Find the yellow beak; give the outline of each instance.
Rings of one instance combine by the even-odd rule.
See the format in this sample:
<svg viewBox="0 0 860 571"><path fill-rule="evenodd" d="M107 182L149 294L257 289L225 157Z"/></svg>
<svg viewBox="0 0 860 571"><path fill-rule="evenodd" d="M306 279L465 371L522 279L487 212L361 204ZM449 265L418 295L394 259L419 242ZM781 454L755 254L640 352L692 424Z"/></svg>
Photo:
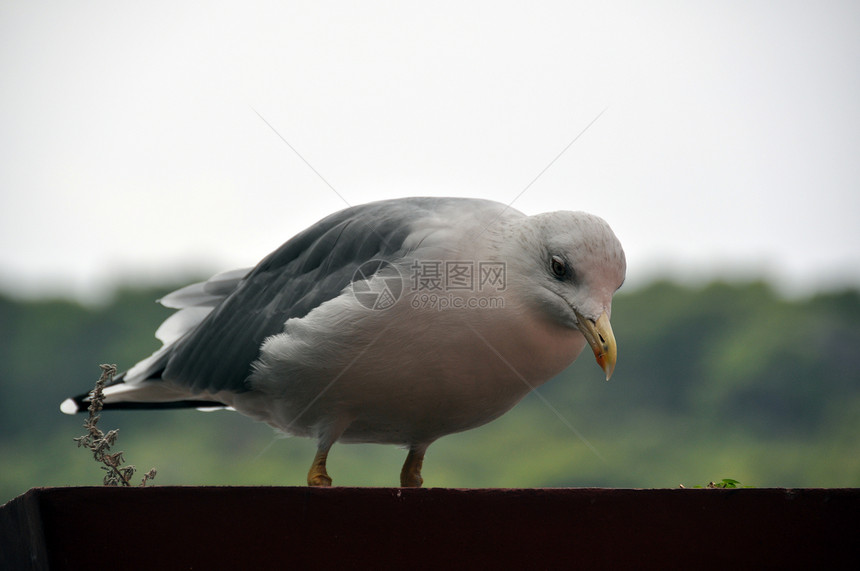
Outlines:
<svg viewBox="0 0 860 571"><path fill-rule="evenodd" d="M604 371L606 375L606 380L609 380L614 370L617 357L617 352L616 341L607 314L603 313L595 322L585 318L577 312L578 326L580 330L593 350L597 362Z"/></svg>

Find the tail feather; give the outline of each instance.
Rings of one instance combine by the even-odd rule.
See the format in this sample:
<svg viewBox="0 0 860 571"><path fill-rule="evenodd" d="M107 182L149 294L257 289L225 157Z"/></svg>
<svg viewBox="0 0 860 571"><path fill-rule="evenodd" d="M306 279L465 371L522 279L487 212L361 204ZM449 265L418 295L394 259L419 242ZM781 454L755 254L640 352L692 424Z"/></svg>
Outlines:
<svg viewBox="0 0 860 571"><path fill-rule="evenodd" d="M125 372L117 375L114 379L104 390L104 397L103 410L146 410L191 408L210 410L225 409L230 407L220 402L206 399L185 398L189 396L172 389L159 380L151 380L125 383ZM87 411L91 402L91 391L67 399L60 404L60 411L66 414L74 414Z"/></svg>
<svg viewBox="0 0 860 571"><path fill-rule="evenodd" d="M184 287L167 295L159 301L166 307L178 309L157 329L156 336L163 344L161 348L126 371L116 376L104 390L105 399L103 409L107 410L116 409L163 409L194 408L200 410L215 410L232 408L222 402L197 397L161 380L161 375L168 363L176 342L202 323L211 311L236 289L250 269L244 268L218 274L206 281ZM60 406L61 413L73 414L87 411L91 401L89 392L65 399Z"/></svg>
<svg viewBox="0 0 860 571"><path fill-rule="evenodd" d="M181 401L159 402L129 402L129 401L109 403L104 403L103 410L153 410L186 409L191 408L201 410L225 410L230 408L222 403L214 401L202 400L185 400ZM61 412L71 415L87 411L90 403L89 398L89 393L66 399L60 406Z"/></svg>

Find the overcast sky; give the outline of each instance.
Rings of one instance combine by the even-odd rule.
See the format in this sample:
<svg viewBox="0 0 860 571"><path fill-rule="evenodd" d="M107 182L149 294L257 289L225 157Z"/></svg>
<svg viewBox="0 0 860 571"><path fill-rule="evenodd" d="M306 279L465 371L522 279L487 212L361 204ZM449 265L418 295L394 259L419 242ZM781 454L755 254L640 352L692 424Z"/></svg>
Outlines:
<svg viewBox="0 0 860 571"><path fill-rule="evenodd" d="M780 282L784 291L798 293L860 282L860 12L859 2L313 2L246 3L1 2L0 20L0 288L28 294L63 293L94 300L116 281L159 280L252 265L296 232L342 207L379 199L416 195L456 195L496 199L529 214L560 209L590 211L607 219L625 245L630 284L643 283L662 272L697 278L759 275Z"/></svg>

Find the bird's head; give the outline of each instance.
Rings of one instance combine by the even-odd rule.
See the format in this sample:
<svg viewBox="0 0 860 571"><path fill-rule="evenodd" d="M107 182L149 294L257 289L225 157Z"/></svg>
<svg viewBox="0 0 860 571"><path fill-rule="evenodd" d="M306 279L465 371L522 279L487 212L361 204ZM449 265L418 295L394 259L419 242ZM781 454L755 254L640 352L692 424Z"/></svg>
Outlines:
<svg viewBox="0 0 860 571"><path fill-rule="evenodd" d="M547 318L564 327L578 329L586 339L608 380L613 373L617 355L616 343L610 322L612 296L625 280L626 260L621 244L607 223L599 217L583 212L558 211L524 218L520 236L527 244L528 258L517 260L526 271L521 273L530 283L528 289L531 304L535 304Z"/></svg>

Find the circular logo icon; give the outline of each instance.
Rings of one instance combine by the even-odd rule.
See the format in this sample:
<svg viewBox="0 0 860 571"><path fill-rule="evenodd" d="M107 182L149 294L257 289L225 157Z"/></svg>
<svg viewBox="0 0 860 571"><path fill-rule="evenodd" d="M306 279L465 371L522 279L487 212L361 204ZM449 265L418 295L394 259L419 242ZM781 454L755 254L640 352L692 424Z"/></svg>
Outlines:
<svg viewBox="0 0 860 571"><path fill-rule="evenodd" d="M402 276L395 266L384 260L371 260L359 266L354 273L352 283L352 292L357 301L363 306L372 310L385 310L393 306L401 296L403 288Z"/></svg>

